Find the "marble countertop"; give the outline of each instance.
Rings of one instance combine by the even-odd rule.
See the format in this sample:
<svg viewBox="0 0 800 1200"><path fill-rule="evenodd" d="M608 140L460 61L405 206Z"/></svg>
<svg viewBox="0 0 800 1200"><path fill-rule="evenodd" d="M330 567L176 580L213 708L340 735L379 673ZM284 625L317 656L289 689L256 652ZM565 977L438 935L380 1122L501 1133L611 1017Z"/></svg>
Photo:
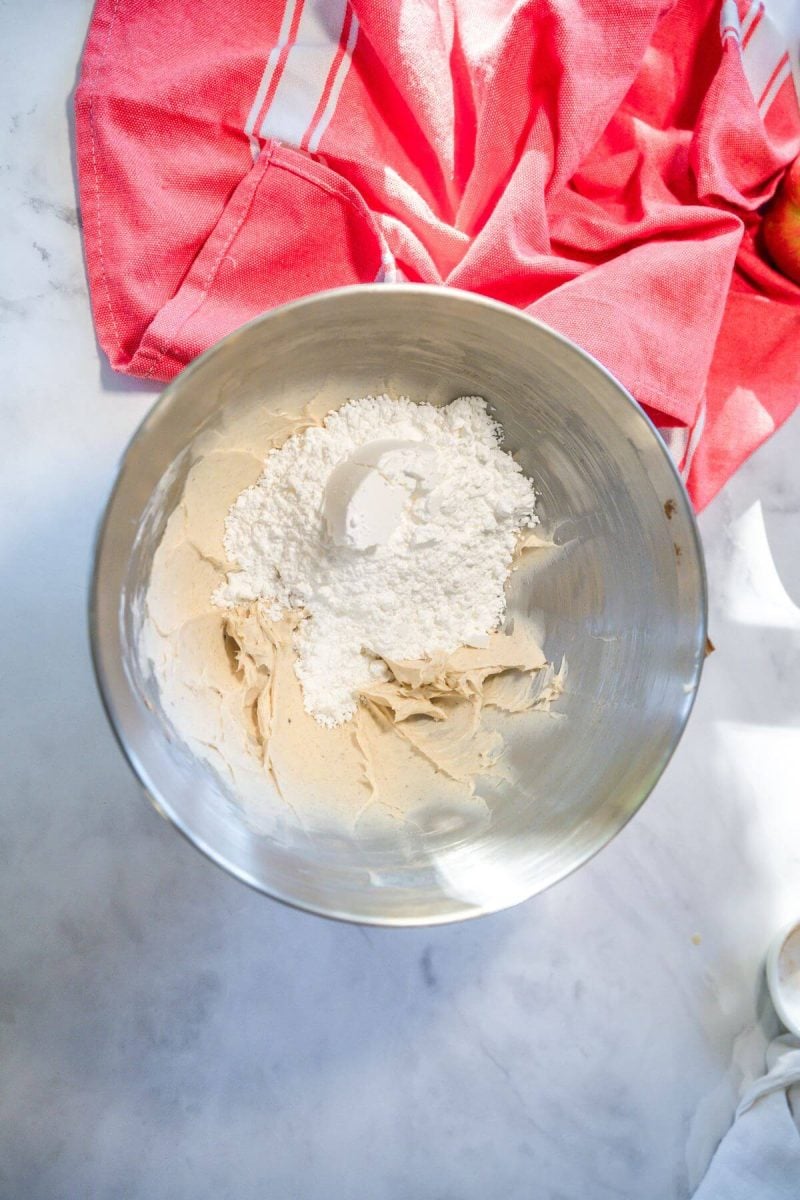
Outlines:
<svg viewBox="0 0 800 1200"><path fill-rule="evenodd" d="M714 643L693 717L673 763L640 814L597 859L541 897L498 916L434 931L380 931L337 925L272 904L211 866L148 807L114 743L96 695L87 644L86 597L94 531L122 449L152 400L153 391L113 375L98 355L87 304L68 134L68 102L91 5L85 0L0 5L0 154L1 568L3 828L0 843L0 1199L5 1200L231 1198L515 1200L519 1198L683 1200L696 1184L731 1118L742 1083L762 1072L764 1045L776 1027L760 973L766 942L800 908L800 700L799 415L756 455L703 515Z"/></svg>

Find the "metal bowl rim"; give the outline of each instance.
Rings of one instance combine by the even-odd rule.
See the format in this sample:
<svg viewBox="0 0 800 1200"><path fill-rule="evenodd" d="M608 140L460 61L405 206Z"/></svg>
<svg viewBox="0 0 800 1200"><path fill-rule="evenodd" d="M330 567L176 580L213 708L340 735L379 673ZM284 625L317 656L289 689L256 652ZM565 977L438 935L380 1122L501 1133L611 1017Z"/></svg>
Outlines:
<svg viewBox="0 0 800 1200"><path fill-rule="evenodd" d="M708 585L701 539L695 513L677 466L656 426L621 382L591 354L543 322L516 308L479 294L439 285L389 283L351 285L319 292L267 311L232 331L194 359L165 386L131 436L120 459L114 481L94 541L88 612L91 658L103 708L120 749L152 806L178 830L186 840L217 866L256 891L295 910L350 924L392 928L428 927L446 925L500 912L533 898L575 872L608 845L637 814L661 778L682 737L693 708L703 670L708 621ZM620 397L651 432L672 473L681 510L691 532L693 564L698 573L700 608L694 672L687 684L687 702L666 752L656 766L653 782L643 789L634 807L601 840L539 888L514 901L465 905L462 911L416 916L373 916L307 904L265 884L215 850L192 831L170 805L126 738L124 719L117 710L104 663L104 634L100 626L97 600L104 572L104 550L127 460L134 446L147 436L149 425L173 400L179 382L182 387L224 343L287 313L358 294L369 294L373 299L388 294L438 296L494 310L532 326L581 357L610 381Z"/></svg>

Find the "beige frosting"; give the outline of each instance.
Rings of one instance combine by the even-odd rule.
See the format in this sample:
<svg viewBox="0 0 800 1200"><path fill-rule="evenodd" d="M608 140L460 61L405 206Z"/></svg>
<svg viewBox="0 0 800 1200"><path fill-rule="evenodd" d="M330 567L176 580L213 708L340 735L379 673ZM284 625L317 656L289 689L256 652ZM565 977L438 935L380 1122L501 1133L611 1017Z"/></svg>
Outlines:
<svg viewBox="0 0 800 1200"><path fill-rule="evenodd" d="M429 661L387 662L391 677L363 690L355 719L333 729L321 726L305 711L301 686L295 673L292 637L299 615L274 622L258 604L232 610L215 607L210 600L227 567L222 538L226 513L240 492L258 479L267 450L323 414L306 413L297 421L280 414L261 414L256 428L216 431L199 439L179 504L171 514L153 560L142 641L144 656L152 665L164 711L178 735L218 773L254 821L279 819L289 811L301 826L316 827L338 816L352 824L378 818L403 818L425 801L468 801L477 776L502 770L503 737L484 723L486 708L514 714L547 707L563 688L564 670L555 671L530 633L518 621L512 630L493 633L484 647L467 647ZM521 540L518 554L548 544L528 530Z"/></svg>

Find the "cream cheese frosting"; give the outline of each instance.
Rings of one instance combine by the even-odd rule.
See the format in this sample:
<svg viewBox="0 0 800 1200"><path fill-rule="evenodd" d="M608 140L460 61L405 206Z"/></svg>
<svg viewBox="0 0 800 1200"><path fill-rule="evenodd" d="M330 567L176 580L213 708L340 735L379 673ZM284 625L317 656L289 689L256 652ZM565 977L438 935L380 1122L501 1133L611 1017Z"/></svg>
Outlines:
<svg viewBox="0 0 800 1200"><path fill-rule="evenodd" d="M519 714L548 707L564 688L565 669L550 665L530 631L519 620L488 637L487 642L426 660L385 663L385 677L362 688L354 719L333 728L321 726L305 709L295 666L293 633L302 613L275 620L259 602L222 609L211 601L229 569L223 542L225 516L236 498L260 476L266 452L325 414L307 411L298 419L275 413L202 436L196 444L179 503L170 516L153 559L142 639L143 656L152 666L163 711L178 736L214 770L254 822L276 818L285 809L304 827L317 827L338 814L350 827L376 810L400 819L425 797L457 802L473 795L476 777L502 770L503 736L484 719L489 710ZM548 543L530 529L520 536L517 558Z"/></svg>

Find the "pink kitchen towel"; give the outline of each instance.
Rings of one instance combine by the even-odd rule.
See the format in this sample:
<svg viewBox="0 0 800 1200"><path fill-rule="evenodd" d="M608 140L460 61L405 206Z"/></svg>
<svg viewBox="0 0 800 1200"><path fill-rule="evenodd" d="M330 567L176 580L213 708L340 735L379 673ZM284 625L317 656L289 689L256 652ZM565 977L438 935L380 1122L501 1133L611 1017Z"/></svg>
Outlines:
<svg viewBox="0 0 800 1200"><path fill-rule="evenodd" d="M798 49L769 3L757 0L334 0L96 0L76 96L79 183L87 265L98 338L115 369L157 380L169 379L202 350L261 311L322 289L356 282L421 281L472 290L521 308L585 346L623 382L666 434L698 509L705 505L747 456L785 420L800 399L800 288L772 268L760 250L760 211L800 149L800 113L794 79Z"/></svg>

